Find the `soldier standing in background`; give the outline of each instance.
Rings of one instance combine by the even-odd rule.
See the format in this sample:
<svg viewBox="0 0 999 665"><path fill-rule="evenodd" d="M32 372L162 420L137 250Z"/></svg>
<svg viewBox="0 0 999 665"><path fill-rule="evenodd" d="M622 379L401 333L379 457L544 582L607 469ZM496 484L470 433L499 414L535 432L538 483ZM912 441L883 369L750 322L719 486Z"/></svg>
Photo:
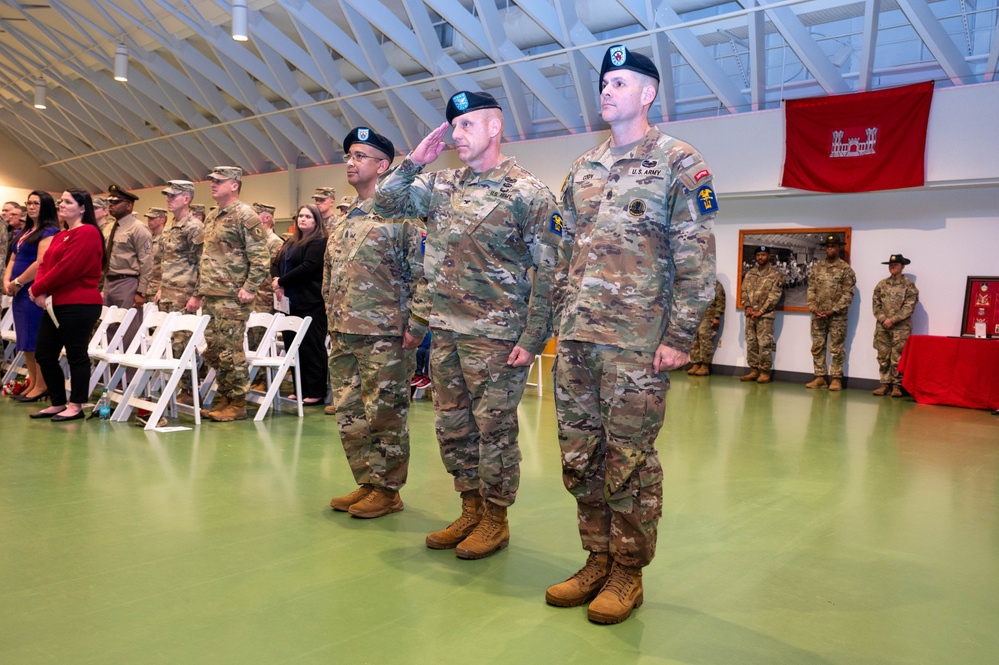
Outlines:
<svg viewBox="0 0 999 665"><path fill-rule="evenodd" d="M137 332L142 318L142 309L147 300L147 293L153 272L151 232L133 213L133 207L138 197L113 184L109 186L107 199L110 215L116 220L107 231L103 293L104 305L122 308L137 308L139 311L123 337L123 343L126 349Z"/></svg>
<svg viewBox="0 0 999 665"><path fill-rule="evenodd" d="M94 206L95 219L99 228L103 232L106 225L108 213L108 206L106 198L103 196L94 196L92 198Z"/></svg>
<svg viewBox="0 0 999 665"><path fill-rule="evenodd" d="M205 219L206 211L205 205L201 204L196 204L192 203L189 205L190 213L199 221L204 223Z"/></svg>
<svg viewBox="0 0 999 665"><path fill-rule="evenodd" d="M354 197L348 196L350 195L345 195L336 206L339 215L345 214L346 212L354 202Z"/></svg>
<svg viewBox="0 0 999 665"><path fill-rule="evenodd" d="M811 389L826 387L826 360L827 338L831 361L829 391L841 391L845 357L845 343L847 332L847 315L854 296L856 276L851 266L839 256L841 243L838 235L830 234L825 239L826 259L815 264L809 277L807 300L811 316L812 353L815 378L804 387Z"/></svg>
<svg viewBox="0 0 999 665"><path fill-rule="evenodd" d="M705 376L710 375L710 368L715 350L715 341L720 325L721 318L724 314L726 303L726 294L723 286L720 281L716 281L715 297L708 306L698 327L690 353L690 360L693 364L687 372L688 375Z"/></svg>
<svg viewBox="0 0 999 665"><path fill-rule="evenodd" d="M374 211L387 218L427 218L425 278L421 285L431 303L429 324L433 329L431 352L437 437L444 463L462 497L462 515L446 528L427 535L426 546L436 549L456 548L458 558L481 559L509 545L508 507L515 502L520 480L517 412L531 363L550 337L552 284L561 232L561 219L552 192L534 176L502 154L503 114L492 95L464 91L451 96L446 108L447 121L435 129L376 187ZM450 124L459 159L467 166L421 175L423 168L439 157ZM418 347L421 337L406 333L406 348Z"/></svg>
<svg viewBox="0 0 999 665"><path fill-rule="evenodd" d="M156 295L161 286L162 272L162 267L160 253L160 241L162 237L162 232L166 221L167 209L151 206L144 215L147 226L151 234L151 242L153 266L152 274L147 289L150 302L158 303Z"/></svg>
<svg viewBox="0 0 999 665"><path fill-rule="evenodd" d="M898 373L898 364L902 350L911 332L911 317L918 302L918 289L910 279L902 274L905 265L912 263L901 254L894 254L882 265L888 265L890 276L880 281L875 287L872 300L872 307L874 315L877 320L873 345L877 352L881 386L872 393L880 397L890 392L891 397L902 397L901 382Z"/></svg>
<svg viewBox="0 0 999 665"><path fill-rule="evenodd" d="M745 313L745 336L747 351L747 363L751 372L739 378L742 381L754 381L761 383L770 383L775 348L774 329L777 305L782 295L783 281L779 270L770 263L770 253L767 246L758 246L755 252L756 265L743 276L741 288L741 298Z"/></svg>
<svg viewBox="0 0 999 665"><path fill-rule="evenodd" d="M250 206L239 200L243 170L233 166L217 166L208 177L211 181L211 194L218 207L207 216L204 231L204 245L196 294L188 303L188 311L196 311L200 306L211 318L205 334L207 345L204 357L207 364L215 369L218 388L212 407L201 412L213 421L243 420L247 417L245 399L250 387L248 369L243 343L246 324L258 286L269 273L269 260L265 239L266 234L259 217Z"/></svg>
<svg viewBox="0 0 999 665"><path fill-rule="evenodd" d="M562 187L565 236L560 248L554 316L558 341L555 396L564 485L576 500L577 526L588 561L572 578L547 588L546 601L555 606L576 606L589 602L588 619L603 624L624 622L643 601L642 572L655 555L658 522L662 514L662 468L654 442L664 422L668 372L686 364L696 329L716 288L713 222L718 208L709 168L693 146L665 134L649 123L648 114L659 88L659 73L651 59L618 45L607 49L599 76L601 116L611 126L611 138L575 161Z"/></svg>
<svg viewBox="0 0 999 665"><path fill-rule="evenodd" d="M266 232L265 238L269 259L269 265L275 260L284 242L274 231L274 218L275 206L253 202L252 207L259 217ZM253 305L252 311L274 313L274 291L270 274L259 287ZM256 348L259 339L255 340L249 340L250 348ZM253 331L262 334L261 330Z"/></svg>
<svg viewBox="0 0 999 665"><path fill-rule="evenodd" d="M418 219L388 222L373 212L373 196L378 178L389 169L396 153L391 141L366 127L354 128L344 139L348 181L357 193L357 199L335 226L327 244L324 262L323 287L332 349L328 365L333 399L324 412L335 415L343 448L358 488L351 493L331 499L331 508L362 518L376 518L404 509L399 490L407 481L410 451L408 419L409 384L415 365L415 350L404 348L404 334L421 339L426 334L429 302L417 302L417 284L423 277L423 250L424 224Z"/></svg>
<svg viewBox="0 0 999 665"><path fill-rule="evenodd" d="M317 187L312 198L323 217L322 222L327 231L327 235L331 234L337 217L336 206L336 191L334 187Z"/></svg>

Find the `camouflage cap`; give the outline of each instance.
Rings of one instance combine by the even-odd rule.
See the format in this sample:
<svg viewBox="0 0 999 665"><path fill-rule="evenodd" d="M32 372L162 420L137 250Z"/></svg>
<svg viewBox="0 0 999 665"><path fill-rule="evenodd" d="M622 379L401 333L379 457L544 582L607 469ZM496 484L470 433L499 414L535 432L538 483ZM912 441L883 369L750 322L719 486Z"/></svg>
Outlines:
<svg viewBox="0 0 999 665"><path fill-rule="evenodd" d="M193 213L204 215L205 211L205 204L194 204L192 203L189 207L190 211Z"/></svg>
<svg viewBox="0 0 999 665"><path fill-rule="evenodd" d="M271 205L258 203L252 203L252 207L256 213L266 212L273 215L277 207Z"/></svg>
<svg viewBox="0 0 999 665"><path fill-rule="evenodd" d="M105 208L108 206L106 197L102 196L95 196L91 198L95 209L100 208Z"/></svg>
<svg viewBox="0 0 999 665"><path fill-rule="evenodd" d="M121 188L115 184L111 184L108 188L108 199L116 198L122 200L127 200L133 202L139 200L139 197Z"/></svg>
<svg viewBox="0 0 999 665"><path fill-rule="evenodd" d="M501 108L497 101L491 94L483 92L479 93L468 91L462 91L452 96L448 102L446 108L446 116L448 123L453 122L454 118L473 111L484 109L499 109Z"/></svg>
<svg viewBox="0 0 999 665"><path fill-rule="evenodd" d="M242 177L242 169L234 166L215 166L213 171L206 177L211 180L220 180L218 181L232 180L241 181Z"/></svg>
<svg viewBox="0 0 999 665"><path fill-rule="evenodd" d="M651 59L639 53L630 50L624 45L613 45L605 52L598 79L598 89L602 89L604 77L607 72L614 69L627 69L653 78L660 82L660 76L657 68Z"/></svg>
<svg viewBox="0 0 999 665"><path fill-rule="evenodd" d="M144 217L151 218L166 216L168 211L165 209L157 207L151 207L144 213Z"/></svg>
<svg viewBox="0 0 999 665"><path fill-rule="evenodd" d="M311 197L314 199L331 198L336 199L336 192L334 187L317 187L315 190L315 194Z"/></svg>
<svg viewBox="0 0 999 665"><path fill-rule="evenodd" d="M339 208L343 208L345 209L350 207L354 201L354 197L348 196L350 195L345 195L337 205Z"/></svg>
<svg viewBox="0 0 999 665"><path fill-rule="evenodd" d="M838 246L842 244L840 238L834 234L830 234L825 237L824 241L824 245L827 246L834 245Z"/></svg>
<svg viewBox="0 0 999 665"><path fill-rule="evenodd" d="M163 189L161 193L165 195L175 195L183 193L190 193L193 195L195 187L193 182L184 180L170 180L167 184L167 188Z"/></svg>

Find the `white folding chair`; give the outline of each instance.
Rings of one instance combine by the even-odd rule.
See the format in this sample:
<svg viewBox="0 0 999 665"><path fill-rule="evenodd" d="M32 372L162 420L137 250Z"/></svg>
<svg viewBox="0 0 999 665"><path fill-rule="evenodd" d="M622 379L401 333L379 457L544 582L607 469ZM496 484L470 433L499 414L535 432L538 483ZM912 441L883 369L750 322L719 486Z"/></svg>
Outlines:
<svg viewBox="0 0 999 665"><path fill-rule="evenodd" d="M528 371L528 379L532 372L536 372L537 382L533 383L528 380L525 386L536 387L537 396L543 396L543 375L542 354L537 354L531 366Z"/></svg>
<svg viewBox="0 0 999 665"><path fill-rule="evenodd" d="M268 374L269 390L259 402L259 408L254 418L255 421L262 421L270 407L275 403L275 398L278 398L281 383L287 371L293 371L298 416L303 417L302 392L298 351L304 336L312 322L312 317L308 316L304 318L293 316L277 315L272 328L275 339L278 332L295 331L295 337L291 345L282 349L275 343L272 348L273 354L263 355L257 354L252 361L248 361L252 377L255 370L264 369ZM280 410L279 400L275 409Z"/></svg>
<svg viewBox="0 0 999 665"><path fill-rule="evenodd" d="M94 365L92 369L88 394L92 394L101 381L110 377L110 365L109 358L115 354L122 354L125 350L123 346L124 335L136 314L136 309L127 309L110 306L104 313L88 347L88 354ZM115 331L109 335L108 329L112 325L117 325Z"/></svg>
<svg viewBox="0 0 999 665"><path fill-rule="evenodd" d="M175 393L184 372L190 372L192 386L198 386L196 348L208 324L209 315L169 313L157 332L145 355L128 354L120 360L119 367L135 369L135 375L123 394L122 398L111 417L111 421L120 422L127 421L134 407L138 406L151 410L145 429L153 430L169 406L172 413L176 410ZM154 376L162 376L165 382L158 398L154 401L138 397L146 385ZM173 358L172 338L174 334L183 331L190 332L190 337L179 358ZM196 424L200 424L200 407L197 392L193 392L193 413Z"/></svg>
<svg viewBox="0 0 999 665"><path fill-rule="evenodd" d="M140 323L139 328L125 352L108 352L103 355L107 363L104 370L104 384L107 389L112 400L120 399L120 394L116 392L118 385L122 384L122 394L127 389L126 368L120 366L121 359L129 356L146 354L157 337L168 315L167 313L156 310L152 310L145 315ZM120 325L119 330L126 327Z"/></svg>
<svg viewBox="0 0 999 665"><path fill-rule="evenodd" d="M12 297L4 295L0 304L4 310L0 322L0 338L4 344L2 365L6 370L0 384L5 386L7 382L16 378L24 364L23 353L16 350L16 332L14 328L14 322L12 306Z"/></svg>
<svg viewBox="0 0 999 665"><path fill-rule="evenodd" d="M249 379L252 386L259 367L254 366L252 361L258 357L274 356L278 355L279 342L276 338L275 326L284 315L280 313L258 312L250 312L244 333L243 349L249 368ZM251 348L249 338L252 329L260 330L261 337L255 348ZM264 372L266 387L263 392L250 390L255 396L262 397L270 387L270 372Z"/></svg>

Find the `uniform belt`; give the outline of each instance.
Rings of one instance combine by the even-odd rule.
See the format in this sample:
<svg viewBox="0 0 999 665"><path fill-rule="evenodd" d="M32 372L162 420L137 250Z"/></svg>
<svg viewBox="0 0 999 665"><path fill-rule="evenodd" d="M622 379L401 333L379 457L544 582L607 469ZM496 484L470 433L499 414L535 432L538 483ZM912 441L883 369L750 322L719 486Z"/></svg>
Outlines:
<svg viewBox="0 0 999 665"><path fill-rule="evenodd" d="M127 274L108 274L106 277L106 281L111 282L119 280L128 278L132 278L137 279L139 275Z"/></svg>

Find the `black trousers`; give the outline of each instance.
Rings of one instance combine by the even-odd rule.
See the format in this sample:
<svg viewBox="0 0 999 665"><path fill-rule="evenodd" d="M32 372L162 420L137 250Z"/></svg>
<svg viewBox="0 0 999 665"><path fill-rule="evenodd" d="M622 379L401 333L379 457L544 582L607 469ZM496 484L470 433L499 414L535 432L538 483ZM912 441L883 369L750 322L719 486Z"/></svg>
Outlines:
<svg viewBox="0 0 999 665"><path fill-rule="evenodd" d="M91 368L88 347L91 333L101 314L102 306L98 304L88 305L61 305L53 308L60 325L58 329L47 314L43 315L39 327L36 346L36 359L41 373L51 394L52 406L61 406L67 403L63 372L59 362L60 353L64 347L69 368L71 389L68 401L78 404L88 403Z"/></svg>
<svg viewBox="0 0 999 665"><path fill-rule="evenodd" d="M298 308L292 303L289 309L292 316L304 317L311 316L312 321L299 347L299 358L303 398L326 400L328 385L328 355L325 344L327 333L327 320L324 304L311 308ZM295 338L295 333L285 332L281 334L287 349Z"/></svg>

